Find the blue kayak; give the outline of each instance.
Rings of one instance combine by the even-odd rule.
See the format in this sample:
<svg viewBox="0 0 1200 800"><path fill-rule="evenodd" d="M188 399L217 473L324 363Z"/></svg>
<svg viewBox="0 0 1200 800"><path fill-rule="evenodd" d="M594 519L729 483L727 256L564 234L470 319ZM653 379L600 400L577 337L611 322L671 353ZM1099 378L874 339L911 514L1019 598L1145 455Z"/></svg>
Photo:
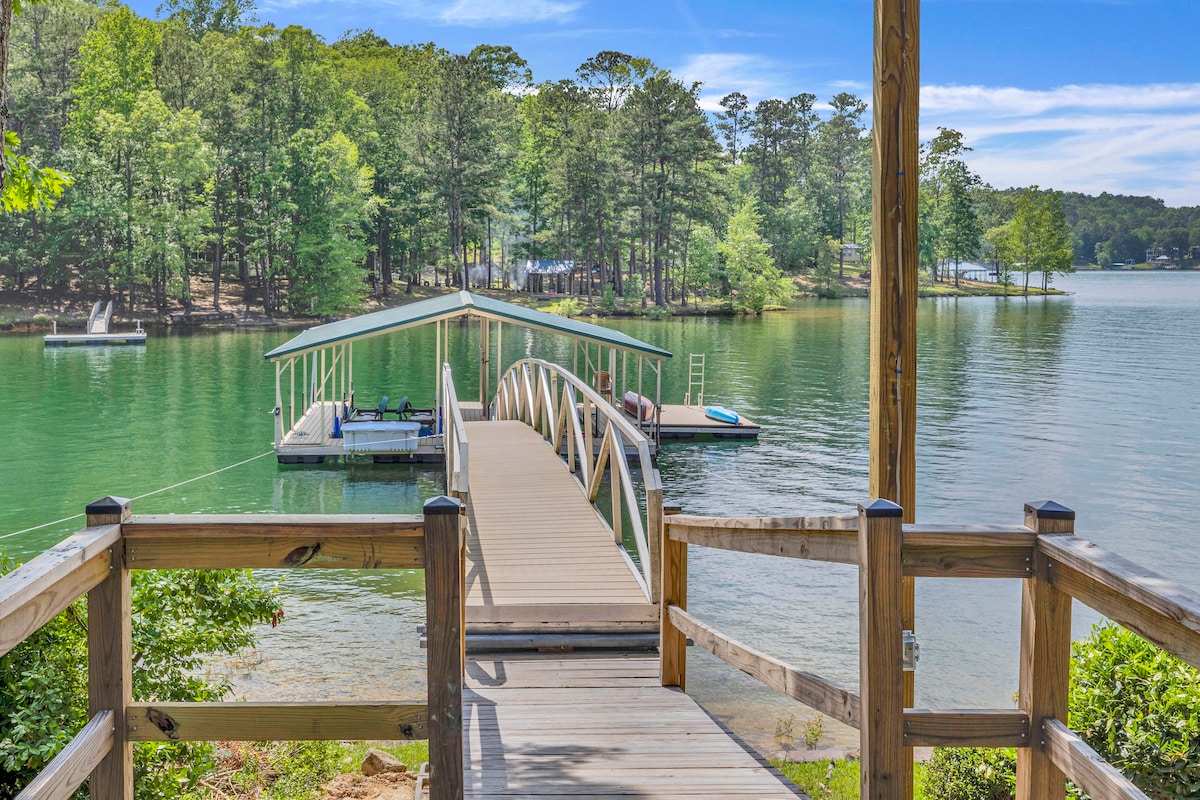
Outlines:
<svg viewBox="0 0 1200 800"><path fill-rule="evenodd" d="M730 424L738 424L740 420L738 413L722 406L707 406L704 412L706 417L718 421Z"/></svg>

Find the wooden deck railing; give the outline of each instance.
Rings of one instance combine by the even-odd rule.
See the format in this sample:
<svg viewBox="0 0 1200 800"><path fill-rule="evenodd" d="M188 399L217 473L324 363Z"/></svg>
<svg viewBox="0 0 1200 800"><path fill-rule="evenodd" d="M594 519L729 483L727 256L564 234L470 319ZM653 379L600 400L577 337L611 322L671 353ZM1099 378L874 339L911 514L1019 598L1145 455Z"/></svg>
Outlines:
<svg viewBox="0 0 1200 800"><path fill-rule="evenodd" d="M1074 512L1052 502L1026 505L1023 526L951 526L901 525L901 508L884 500L860 507L857 516L777 518L716 518L676 515L663 520L662 684L684 688L686 681L685 647L687 638L767 685L860 731L863 800L911 796L907 748L918 746L1017 747L1017 800L1062 800L1068 778L1093 798L1143 798L1147 797L1066 726L1070 660L1071 600L1075 598L1196 667L1200 667L1200 595L1074 536ZM687 545L859 565L860 691L854 692L753 649L710 627L687 612ZM905 577L1018 578L1023 582L1018 710L902 708L903 649L900 588Z"/></svg>
<svg viewBox="0 0 1200 800"><path fill-rule="evenodd" d="M444 406L443 417L443 443L446 467L446 484L448 493L466 503L469 492L469 444L464 420L454 385L451 367L448 363L442 366L442 394Z"/></svg>
<svg viewBox="0 0 1200 800"><path fill-rule="evenodd" d="M85 593L88 598L88 678L89 722L19 796L23 800L66 800L90 775L93 800L129 800L133 797L132 742L139 741L430 739L431 798L458 799L463 795L462 682L463 561L464 527L458 500L442 497L426 502L423 516L241 515L130 516L130 501L109 497L87 506L87 528L0 579L0 654L7 653ZM209 569L250 568L425 569L426 577L428 694L425 702L178 703L134 702L132 693L130 573L133 569Z"/></svg>
<svg viewBox="0 0 1200 800"><path fill-rule="evenodd" d="M660 535L662 515L662 486L660 476L652 461L649 442L639 428L582 380L562 367L540 359L525 359L512 365L500 382L492 407L495 419L524 421L543 435L560 454L565 451L566 463L594 505L607 475L611 498L610 525L618 545L624 541L624 518L629 519L642 573L640 577L649 600L658 602L660 595ZM637 451L643 498L639 498L626 450L626 444Z"/></svg>

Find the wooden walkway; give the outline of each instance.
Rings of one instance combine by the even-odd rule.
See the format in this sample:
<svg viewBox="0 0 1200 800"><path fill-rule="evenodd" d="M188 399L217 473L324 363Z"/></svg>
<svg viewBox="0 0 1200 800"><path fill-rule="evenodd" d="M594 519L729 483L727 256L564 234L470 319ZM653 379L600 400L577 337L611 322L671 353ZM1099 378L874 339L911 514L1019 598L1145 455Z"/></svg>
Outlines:
<svg viewBox="0 0 1200 800"><path fill-rule="evenodd" d="M659 686L657 655L543 654L529 653L468 660L463 705L464 717L466 798L658 798L669 800L732 798L794 799L805 795L745 748L684 693Z"/></svg>
<svg viewBox="0 0 1200 800"><path fill-rule="evenodd" d="M519 421L466 422L470 451L469 529L467 543L467 634L485 631L519 633L657 631L657 608L649 603L629 560L559 456L533 429Z"/></svg>
<svg viewBox="0 0 1200 800"><path fill-rule="evenodd" d="M476 655L467 661L463 699L465 798L554 798L661 798L665 800L804 797L784 778L758 759L683 692L661 686L657 652L579 649L612 645L613 640L648 639L650 648L657 644L657 606L650 604L631 564L558 454L533 429L519 421L466 422L470 451L467 551L467 642L487 640L502 647L530 636L540 644L556 637L575 651L546 653L528 650Z"/></svg>

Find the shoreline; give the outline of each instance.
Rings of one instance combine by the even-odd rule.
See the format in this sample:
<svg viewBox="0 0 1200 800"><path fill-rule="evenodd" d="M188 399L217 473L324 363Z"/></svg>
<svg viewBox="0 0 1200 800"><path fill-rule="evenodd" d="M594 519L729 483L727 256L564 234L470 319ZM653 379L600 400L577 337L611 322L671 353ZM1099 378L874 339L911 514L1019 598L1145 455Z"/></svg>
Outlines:
<svg viewBox="0 0 1200 800"><path fill-rule="evenodd" d="M275 317L239 302L225 302L221 311L213 309L210 291L193 292L204 299L190 309L173 308L164 313L146 311L144 316L132 317L114 316L114 325L118 331L139 322L145 328L187 330L233 329L246 330L275 328L286 329L313 327L333 319ZM686 305L616 307L606 310L598 307L598 297L589 302L585 296L570 294L535 294L512 290L474 288L474 292L555 314L563 300L577 305L568 316L579 318L643 318L661 320L678 317L727 317L754 316L753 312L742 312L732 309L725 301L693 300ZM13 296L0 296L0 333L46 334L56 325L65 332L82 331L86 325L86 311L71 298L49 305L28 304ZM1001 297L1024 298L1066 295L1063 291L1051 288L1047 293L1032 286L1027 294L1019 287L1010 285L1005 293L997 284L976 281L961 281L959 288L948 283L926 284L917 289L919 299ZM848 276L842 283L837 297L822 297L799 281L793 304L767 307L763 314L796 308L795 303L828 302L863 299L869 297L868 282L856 276ZM363 304L362 314L400 306L457 290L450 286L444 290L418 287L409 294L403 290L390 295L381 302L371 301Z"/></svg>

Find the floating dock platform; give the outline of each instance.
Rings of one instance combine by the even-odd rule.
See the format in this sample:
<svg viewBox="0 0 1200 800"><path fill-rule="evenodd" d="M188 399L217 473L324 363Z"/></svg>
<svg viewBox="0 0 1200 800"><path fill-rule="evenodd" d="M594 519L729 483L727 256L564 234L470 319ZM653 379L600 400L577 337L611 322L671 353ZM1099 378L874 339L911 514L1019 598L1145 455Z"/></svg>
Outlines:
<svg viewBox="0 0 1200 800"><path fill-rule="evenodd" d="M686 405L663 404L660 409L659 436L661 440L724 439L756 439L761 430L760 425L741 415L739 422L735 424L719 421L706 416L704 408Z"/></svg>
<svg viewBox="0 0 1200 800"><path fill-rule="evenodd" d="M52 333L43 337L45 346L119 345L145 345L147 335L138 321L135 331L122 333L109 331L113 310L113 304L110 300L106 307L102 307L101 301L97 301L94 305L85 327L85 334L59 334L55 322Z"/></svg>

